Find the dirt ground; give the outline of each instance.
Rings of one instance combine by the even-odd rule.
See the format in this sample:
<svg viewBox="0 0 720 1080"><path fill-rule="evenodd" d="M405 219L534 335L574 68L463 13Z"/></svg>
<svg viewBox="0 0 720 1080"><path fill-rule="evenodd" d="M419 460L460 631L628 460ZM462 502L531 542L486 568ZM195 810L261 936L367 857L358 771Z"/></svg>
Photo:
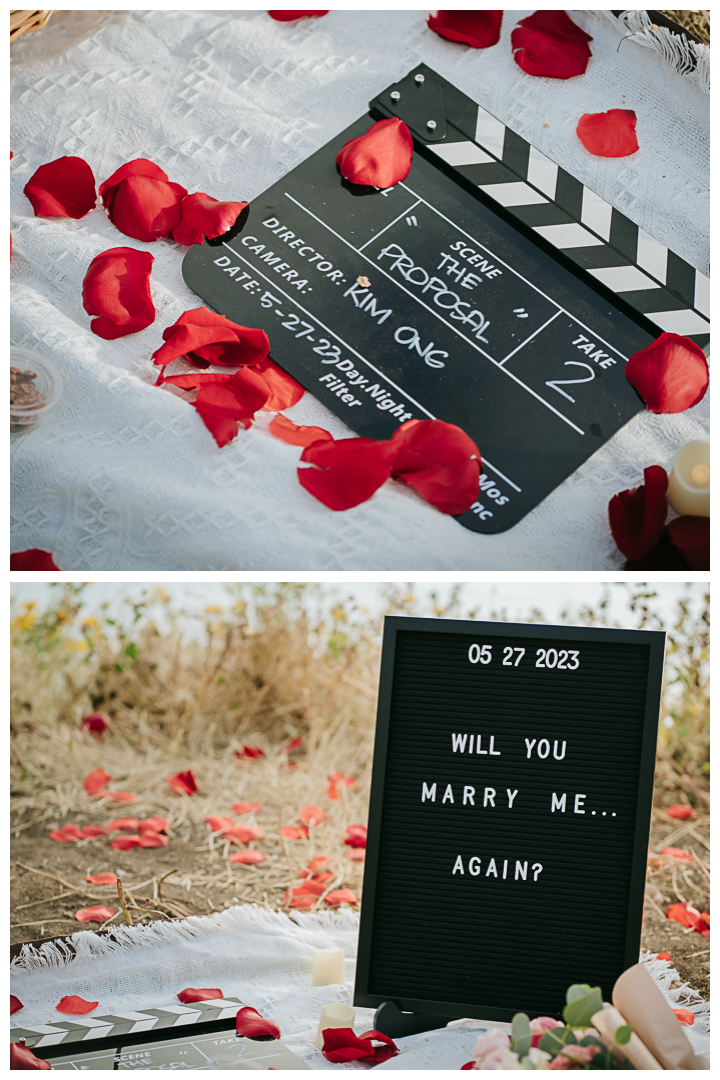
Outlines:
<svg viewBox="0 0 720 1080"><path fill-rule="evenodd" d="M63 822L37 823L12 836L11 901L11 943L34 940L96 928L96 924L78 924L73 915L78 908L104 902L117 909L117 894L115 886L93 886L84 882L85 874L110 871L122 873L126 893L139 904L153 894L153 880L176 868L178 872L162 884L162 896L177 907L178 914L205 915L251 900L269 907L281 907L284 890L296 880L290 867L303 865L305 851L290 851L290 858L270 858L268 868L227 864L220 843L211 850L201 826L186 838L172 837L169 849L138 849L120 853L109 848L105 838L72 844L59 844L49 839L48 830ZM660 915L677 897L672 888L670 871L651 866L641 945L652 952L669 952L682 980L690 984L704 1000L709 1000L709 941ZM676 823L654 821L650 851L659 851L678 831ZM696 837L707 833L706 825L696 823L696 836L687 834L674 842L679 846L695 846L705 859L709 853ZM350 885L359 898L361 893L362 864L350 864L344 886ZM54 880L27 871L19 863L58 877L82 892L72 893ZM701 910L707 909L699 893L693 894L686 887L687 878L677 889ZM75 815L77 825L91 824ZM262 844L272 854L270 838ZM701 882L698 870L689 879ZM143 917L137 912L132 913L135 919Z"/></svg>

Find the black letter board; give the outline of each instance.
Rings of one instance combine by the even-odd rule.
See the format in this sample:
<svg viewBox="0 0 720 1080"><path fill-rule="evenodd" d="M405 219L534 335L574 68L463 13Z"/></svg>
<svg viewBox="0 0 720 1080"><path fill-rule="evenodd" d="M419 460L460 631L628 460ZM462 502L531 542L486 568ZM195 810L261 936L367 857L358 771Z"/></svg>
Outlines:
<svg viewBox="0 0 720 1080"><path fill-rule="evenodd" d="M361 436L387 439L405 420L437 417L461 426L478 444L484 465L478 501L457 520L474 531L494 533L509 529L645 406L623 375L626 359L667 329L692 336L701 346L707 344L709 280L424 64L374 99L370 110L256 199L229 234L190 248L183 262L184 281L213 309L242 325L261 327L269 334L272 357ZM396 115L409 125L415 146L410 176L385 191L343 182L334 160L339 149L380 118Z"/></svg>
<svg viewBox="0 0 720 1080"><path fill-rule="evenodd" d="M509 1021L516 1011L561 1017L568 985L582 981L601 986L606 1001L619 974L638 961L665 636L658 632L387 617L385 623L355 996L356 1006L378 1006L392 1000L402 1011Z"/></svg>

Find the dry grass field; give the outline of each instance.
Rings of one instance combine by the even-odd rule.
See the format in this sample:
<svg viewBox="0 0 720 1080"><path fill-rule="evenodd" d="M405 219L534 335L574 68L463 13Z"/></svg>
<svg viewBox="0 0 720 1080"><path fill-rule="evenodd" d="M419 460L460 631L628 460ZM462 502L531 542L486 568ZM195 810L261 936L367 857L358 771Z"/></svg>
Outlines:
<svg viewBox="0 0 720 1080"><path fill-rule="evenodd" d="M117 611L89 609L82 585L57 585L47 610L17 606L12 621L11 942L38 940L79 930L75 910L103 902L120 912L116 887L87 884L85 877L108 871L121 875L132 921L206 914L246 901L288 910L288 891L303 885L305 867L322 855L323 890L302 901L323 908L328 894L347 889L362 901L362 849L345 845L347 826L366 823L382 623L351 601L330 611L320 585L231 586L231 606L191 617L176 610L162 590L149 589L145 599ZM654 951L668 951L681 976L709 997L709 942L663 917L669 902L690 900L700 911L709 911L708 599L700 607L681 602L670 626L663 711L661 715L643 945ZM66 825L102 825L129 816L169 818L168 847L114 850L107 837L56 843L48 833ZM472 617L458 588L445 605L421 606L411 588L392 587L386 597L387 612ZM661 623L651 589L629 593L633 625L657 628ZM246 844L225 840L203 820L214 814L265 833ZM82 779L99 767L109 774L108 789L136 794L132 803L88 796ZM94 710L109 715L110 727L101 739L79 728L80 718ZM566 622L606 625L609 607L566 612ZM191 769L198 786L193 796L175 794L166 777ZM317 807L327 818L310 825L302 840L282 835L288 827L302 831L302 807ZM259 866L233 863L230 856L246 849L265 853ZM678 802L692 808L694 816L684 821L668 817L667 807ZM689 863L658 854L667 845L693 852ZM231 808L239 801L261 804L259 810L237 813ZM331 789L328 778L337 772L354 781ZM505 613L482 611L482 618L503 618ZM542 612L528 611L528 619L542 621Z"/></svg>

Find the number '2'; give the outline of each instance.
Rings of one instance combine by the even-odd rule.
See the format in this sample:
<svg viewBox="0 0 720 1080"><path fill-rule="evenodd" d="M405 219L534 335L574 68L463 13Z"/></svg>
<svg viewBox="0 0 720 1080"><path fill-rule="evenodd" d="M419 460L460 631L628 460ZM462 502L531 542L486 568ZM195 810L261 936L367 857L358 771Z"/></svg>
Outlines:
<svg viewBox="0 0 720 1080"><path fill-rule="evenodd" d="M571 402L575 404L575 399L568 393L560 388L560 386L584 383L592 381L595 377L595 371L588 364L578 361L571 361L565 361L565 366L577 366L585 368L590 373L587 378L571 380L558 380L546 381L545 385L551 387Z"/></svg>

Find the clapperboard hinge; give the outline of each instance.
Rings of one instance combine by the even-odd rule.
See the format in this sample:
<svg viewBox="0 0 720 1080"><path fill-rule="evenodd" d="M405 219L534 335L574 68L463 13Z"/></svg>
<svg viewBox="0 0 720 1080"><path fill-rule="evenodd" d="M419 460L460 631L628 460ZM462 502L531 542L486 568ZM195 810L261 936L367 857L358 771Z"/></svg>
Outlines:
<svg viewBox="0 0 720 1080"><path fill-rule="evenodd" d="M710 280L485 109L425 65L420 65L373 100L369 106L381 115L395 115L407 122L418 145L463 180L464 184L492 199L503 215L541 241L541 245L582 271L597 289L608 292L658 330L685 335L709 352ZM426 110L419 107L424 94L428 103ZM436 115L444 104L445 116ZM439 130L447 132L439 141Z"/></svg>

